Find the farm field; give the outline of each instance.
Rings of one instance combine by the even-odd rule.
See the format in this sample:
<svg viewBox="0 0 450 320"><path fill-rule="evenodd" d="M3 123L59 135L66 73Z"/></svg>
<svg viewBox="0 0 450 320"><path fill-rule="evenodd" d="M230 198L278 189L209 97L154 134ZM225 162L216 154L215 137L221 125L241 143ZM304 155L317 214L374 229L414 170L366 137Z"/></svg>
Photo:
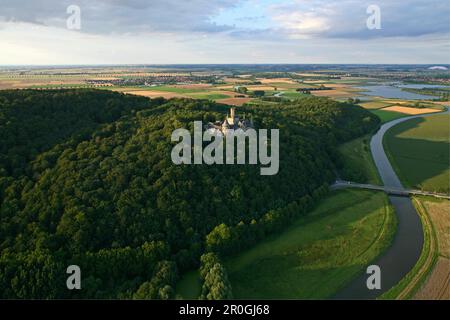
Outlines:
<svg viewBox="0 0 450 320"><path fill-rule="evenodd" d="M366 109L378 109L386 107L391 105L392 103L381 101L369 101L371 102L367 102L359 103L360 106Z"/></svg>
<svg viewBox="0 0 450 320"><path fill-rule="evenodd" d="M381 109L384 111L389 111L398 112L410 115L423 114L438 112L440 111L440 110L429 108L417 108L407 107L399 105L395 105L393 106L388 107Z"/></svg>
<svg viewBox="0 0 450 320"><path fill-rule="evenodd" d="M424 208L429 218L430 218L437 242L436 254L437 256L434 264L424 282L412 299L450 299L450 233L448 232L450 229L450 219L449 215L450 209L450 202L445 200L436 200L423 197L418 199Z"/></svg>
<svg viewBox="0 0 450 320"><path fill-rule="evenodd" d="M340 89L323 90L317 91L313 91L312 94L316 96L324 97L337 98L346 97L344 98L350 97L354 97L356 93L352 92L351 92L346 89L342 89L338 88Z"/></svg>
<svg viewBox="0 0 450 320"><path fill-rule="evenodd" d="M449 126L450 116L447 114L412 119L393 127L386 133L384 143L387 153L399 177L407 187L439 192L449 193L449 146L450 148Z"/></svg>
<svg viewBox="0 0 450 320"><path fill-rule="evenodd" d="M257 299L284 298L300 298L309 299L330 297L357 275L361 271L364 264L375 259L390 243L395 230L395 216L384 193L358 190L340 190L331 194L312 212L306 217L300 219L284 232L267 240L235 257L228 260L227 269L235 298Z"/></svg>
<svg viewBox="0 0 450 320"><path fill-rule="evenodd" d="M216 102L230 105L241 106L246 103L252 101L252 98L227 98L223 99L217 99Z"/></svg>
<svg viewBox="0 0 450 320"><path fill-rule="evenodd" d="M415 299L419 300L440 299L450 300L450 275L449 271L450 259L450 236L448 232L450 225L449 213L450 211L450 204L448 200L438 199L422 196L415 196L412 201L418 212L422 222L424 237L424 246L420 257L413 269L395 286L379 298L384 299Z"/></svg>

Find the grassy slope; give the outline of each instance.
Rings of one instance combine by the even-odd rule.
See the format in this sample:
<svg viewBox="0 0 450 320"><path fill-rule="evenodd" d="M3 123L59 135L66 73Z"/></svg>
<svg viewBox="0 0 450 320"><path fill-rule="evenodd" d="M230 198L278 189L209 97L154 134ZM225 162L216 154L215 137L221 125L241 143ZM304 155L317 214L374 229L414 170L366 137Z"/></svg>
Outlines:
<svg viewBox="0 0 450 320"><path fill-rule="evenodd" d="M381 119L382 123L384 123L400 118L407 116L409 116L408 115L401 113L392 111L380 110L376 109L372 109L369 111L376 115Z"/></svg>
<svg viewBox="0 0 450 320"><path fill-rule="evenodd" d="M387 132L384 139L384 143L385 149L394 168L397 174L406 187L416 188L433 191L445 192L449 193L449 176L450 172L449 153L450 142L449 131L450 116L447 114L409 120L394 127Z"/></svg>
<svg viewBox="0 0 450 320"><path fill-rule="evenodd" d="M368 135L353 140L339 146L338 150L341 156L343 164L343 167L340 171L341 179L364 183L368 183L382 185L381 180L372 158L369 145L370 141L370 136Z"/></svg>
<svg viewBox="0 0 450 320"><path fill-rule="evenodd" d="M375 259L390 244L395 228L395 217L385 194L359 190L342 190L332 194L306 218L301 218L282 234L275 236L227 261L227 267L235 298L326 298L331 296L362 271L364 264Z"/></svg>

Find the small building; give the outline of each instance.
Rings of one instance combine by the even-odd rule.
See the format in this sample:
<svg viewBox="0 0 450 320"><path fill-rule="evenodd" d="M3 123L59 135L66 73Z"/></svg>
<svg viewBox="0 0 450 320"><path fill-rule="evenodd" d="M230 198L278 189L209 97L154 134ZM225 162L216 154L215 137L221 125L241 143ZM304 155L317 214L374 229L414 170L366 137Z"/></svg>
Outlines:
<svg viewBox="0 0 450 320"><path fill-rule="evenodd" d="M219 121L213 122L215 123L210 122L204 127L208 130L216 130L221 132L221 133L225 134L231 130L236 130L240 129L245 131L246 130L253 127L253 124L251 120L241 119L236 115L234 107L232 107L228 116L222 121L224 122Z"/></svg>

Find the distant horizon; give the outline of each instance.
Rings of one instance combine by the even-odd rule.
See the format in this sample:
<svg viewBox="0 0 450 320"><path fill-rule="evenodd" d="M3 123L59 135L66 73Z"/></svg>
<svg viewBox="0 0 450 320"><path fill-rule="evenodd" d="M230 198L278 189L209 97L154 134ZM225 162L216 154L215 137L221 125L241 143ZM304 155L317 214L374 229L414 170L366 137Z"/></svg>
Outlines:
<svg viewBox="0 0 450 320"><path fill-rule="evenodd" d="M119 64L0 64L0 67L97 67L106 67L127 66L131 67L138 66L205 66L250 66L254 65L257 66L272 65L274 66L279 65L302 66L316 65L331 66L335 65L356 66L373 66L377 65L382 66L396 65L401 66L439 66L450 67L450 63L160 63L121 63Z"/></svg>

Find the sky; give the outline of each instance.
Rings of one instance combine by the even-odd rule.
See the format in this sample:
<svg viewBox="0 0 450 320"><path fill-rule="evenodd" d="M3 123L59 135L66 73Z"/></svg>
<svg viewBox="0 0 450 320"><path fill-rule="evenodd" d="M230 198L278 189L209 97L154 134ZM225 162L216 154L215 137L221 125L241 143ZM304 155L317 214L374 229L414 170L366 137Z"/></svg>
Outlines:
<svg viewBox="0 0 450 320"><path fill-rule="evenodd" d="M279 63L316 63L335 64L339 63L450 64L450 0L230 0L10 0L0 0L0 65L69 65L92 64L184 64Z"/></svg>

